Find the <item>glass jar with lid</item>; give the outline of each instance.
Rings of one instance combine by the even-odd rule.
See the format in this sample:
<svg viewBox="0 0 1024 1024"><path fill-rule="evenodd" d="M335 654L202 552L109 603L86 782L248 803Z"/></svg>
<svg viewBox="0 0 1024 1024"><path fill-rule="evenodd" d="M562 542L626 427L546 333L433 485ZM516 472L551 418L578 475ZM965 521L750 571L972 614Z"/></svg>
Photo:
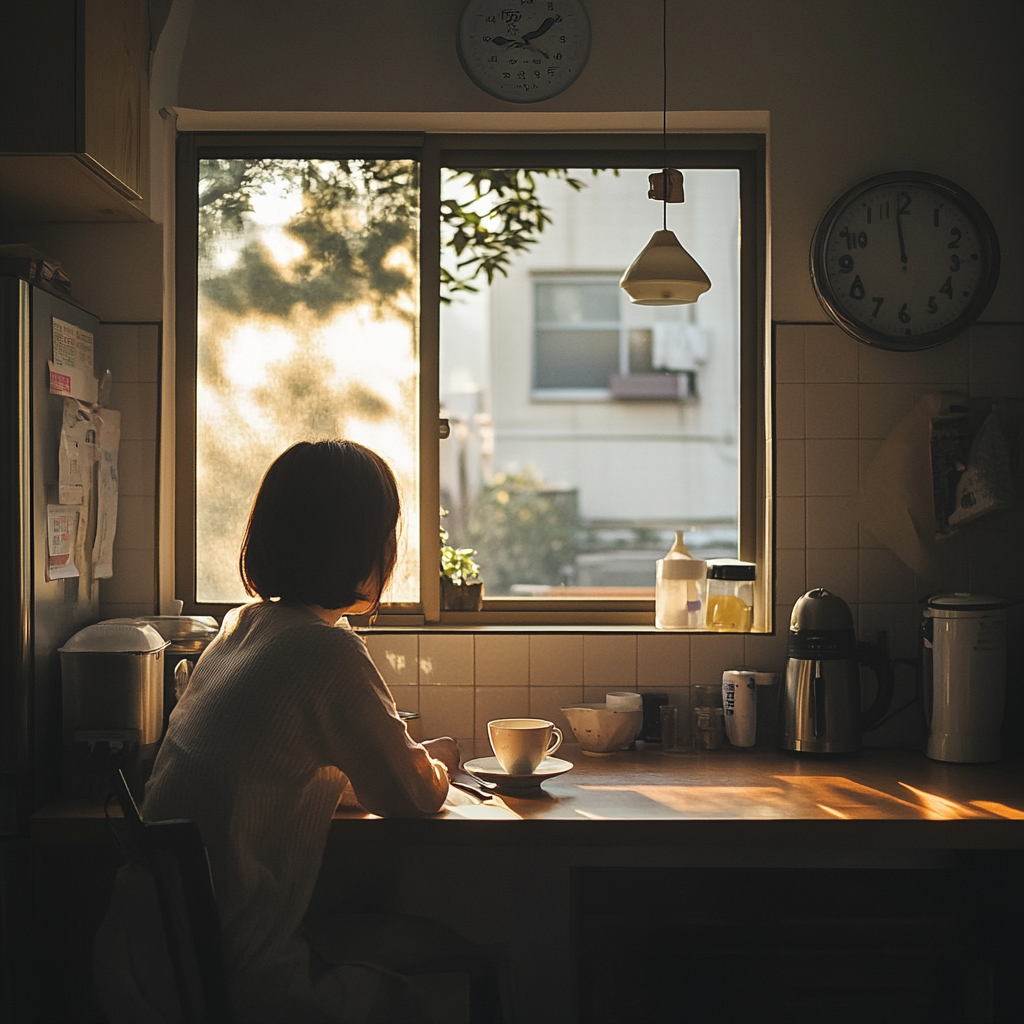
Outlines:
<svg viewBox="0 0 1024 1024"><path fill-rule="evenodd" d="M750 632L753 624L754 594L754 583L756 579L756 564L732 559L719 559L707 562L706 628L714 631L731 632Z"/></svg>

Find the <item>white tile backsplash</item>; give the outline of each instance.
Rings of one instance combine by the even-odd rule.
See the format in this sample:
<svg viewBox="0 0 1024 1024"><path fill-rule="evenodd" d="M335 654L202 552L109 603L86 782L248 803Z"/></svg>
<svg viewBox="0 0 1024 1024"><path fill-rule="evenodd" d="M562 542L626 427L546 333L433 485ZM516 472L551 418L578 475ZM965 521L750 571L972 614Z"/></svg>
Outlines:
<svg viewBox="0 0 1024 1024"><path fill-rule="evenodd" d="M858 385L854 383L805 384L805 437L810 438L835 438L856 439L858 435Z"/></svg>
<svg viewBox="0 0 1024 1024"><path fill-rule="evenodd" d="M481 634L475 637L475 682L477 686L513 687L529 685L529 637L525 635L503 635Z"/></svg>
<svg viewBox="0 0 1024 1024"><path fill-rule="evenodd" d="M372 659L386 682L393 692L395 687L417 687L419 680L418 650L419 638L413 634L375 634L371 632L363 635Z"/></svg>
<svg viewBox="0 0 1024 1024"><path fill-rule="evenodd" d="M690 677L691 636L685 634L673 633L658 634L643 634L637 637L637 690L661 692L665 687L688 685Z"/></svg>
<svg viewBox="0 0 1024 1024"><path fill-rule="evenodd" d="M470 634L453 635L424 633L420 636L419 651L419 681L422 686L431 686L472 687L474 683L474 637Z"/></svg>
<svg viewBox="0 0 1024 1024"><path fill-rule="evenodd" d="M636 635L602 634L588 634L583 637L584 685L588 687L603 687L607 690L632 690L636 688L637 676L637 639Z"/></svg>
<svg viewBox="0 0 1024 1024"><path fill-rule="evenodd" d="M822 325L809 325L804 328L805 346L805 381L810 382L830 383L853 382L858 381L858 350L864 347L842 331L834 327Z"/></svg>
<svg viewBox="0 0 1024 1024"><path fill-rule="evenodd" d="M858 441L854 439L809 439L804 442L806 447L806 491L807 495L824 496L852 495L856 493L858 485Z"/></svg>
<svg viewBox="0 0 1024 1024"><path fill-rule="evenodd" d="M583 679L583 636L579 634L535 634L530 636L530 687L556 687L579 686L582 693Z"/></svg>

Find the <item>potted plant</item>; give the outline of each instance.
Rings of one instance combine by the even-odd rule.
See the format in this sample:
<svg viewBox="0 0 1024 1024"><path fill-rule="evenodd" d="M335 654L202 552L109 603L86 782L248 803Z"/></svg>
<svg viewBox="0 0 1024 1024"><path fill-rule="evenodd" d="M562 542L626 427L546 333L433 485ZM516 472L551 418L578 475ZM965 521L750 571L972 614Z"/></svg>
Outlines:
<svg viewBox="0 0 1024 1024"><path fill-rule="evenodd" d="M440 556L441 606L443 610L466 611L480 611L482 607L483 593L483 582L478 580L480 568L473 558L478 552L473 548L456 548L448 544L449 536L442 526L440 530L441 547ZM441 517L447 515L447 510L441 508Z"/></svg>

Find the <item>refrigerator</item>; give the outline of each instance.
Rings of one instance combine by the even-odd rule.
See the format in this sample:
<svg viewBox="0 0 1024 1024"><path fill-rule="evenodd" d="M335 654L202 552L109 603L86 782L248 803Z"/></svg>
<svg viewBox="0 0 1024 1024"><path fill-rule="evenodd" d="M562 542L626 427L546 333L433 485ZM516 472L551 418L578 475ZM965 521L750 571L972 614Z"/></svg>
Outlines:
<svg viewBox="0 0 1024 1024"><path fill-rule="evenodd" d="M31 812L59 793L61 782L61 681L58 648L82 627L99 620L98 585L88 565L80 565L80 576L47 581L47 504L58 504L58 462L64 398L50 393L48 360L53 358L54 319L98 335L99 319L70 301L17 277L0 276L0 549L0 947L0 1019L22 1019L27 950L22 939L28 934L31 909L31 856L27 829Z"/></svg>

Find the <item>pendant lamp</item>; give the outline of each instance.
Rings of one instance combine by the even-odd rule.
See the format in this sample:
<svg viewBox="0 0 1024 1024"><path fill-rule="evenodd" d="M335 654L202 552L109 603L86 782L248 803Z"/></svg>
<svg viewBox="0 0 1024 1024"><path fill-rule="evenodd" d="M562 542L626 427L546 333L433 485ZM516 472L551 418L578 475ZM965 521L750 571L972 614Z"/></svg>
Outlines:
<svg viewBox="0 0 1024 1024"><path fill-rule="evenodd" d="M667 229L667 204L684 202L683 177L680 171L664 166L661 172L650 175L649 198L663 201L663 228L653 234L649 242L627 269L619 282L633 304L659 306L692 303L711 287L710 279L696 261L683 247L673 231ZM663 163L667 165L667 0L663 0Z"/></svg>

